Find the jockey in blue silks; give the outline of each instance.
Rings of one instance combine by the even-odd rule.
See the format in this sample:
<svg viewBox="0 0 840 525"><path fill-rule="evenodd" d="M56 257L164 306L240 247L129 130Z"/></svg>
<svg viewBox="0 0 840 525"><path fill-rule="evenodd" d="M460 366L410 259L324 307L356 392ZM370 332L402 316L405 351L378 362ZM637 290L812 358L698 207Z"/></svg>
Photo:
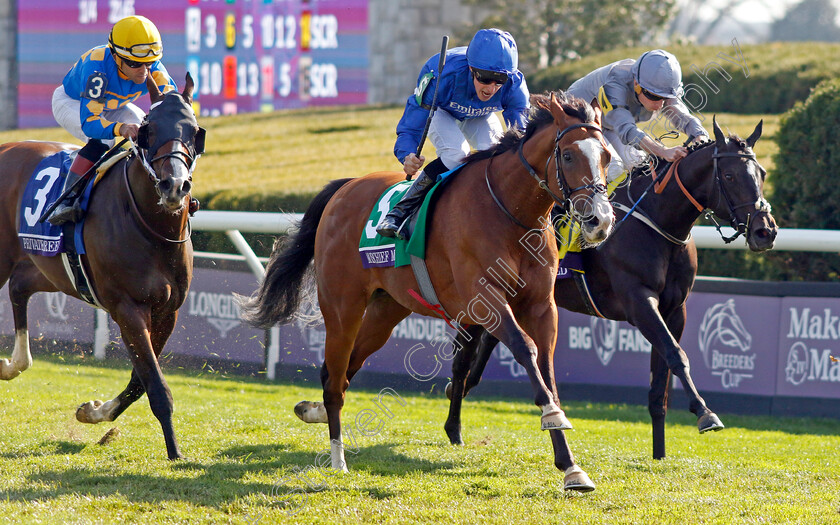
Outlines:
<svg viewBox="0 0 840 525"><path fill-rule="evenodd" d="M439 156L422 170L397 205L383 218L376 230L381 236L405 238L400 228L416 206L420 204L428 191L441 174L458 166L471 149L487 149L498 141L504 130L495 112L501 112L508 127L525 128L529 109L529 92L523 75L518 69L518 53L515 41L509 33L498 29L482 29L475 34L467 47L458 47L447 51L445 65L442 72L435 71L439 63L439 53L429 58L421 70L414 94L408 98L403 115L397 126L397 138L393 153L403 165L405 174L412 177L423 165L425 157L415 155L430 111L435 87L438 82L437 107L429 129L428 136Z"/></svg>
<svg viewBox="0 0 840 525"><path fill-rule="evenodd" d="M115 23L109 35L109 43L89 50L75 63L53 94L52 110L58 124L78 139L86 143L72 163L64 185L65 191L76 183L114 143L116 138L136 138L145 113L133 103L148 92L146 77L151 76L163 94L177 88L161 61L162 55L161 35L155 25L144 16L128 16ZM48 217L49 222L56 225L79 220L81 213L77 198L69 197Z"/></svg>

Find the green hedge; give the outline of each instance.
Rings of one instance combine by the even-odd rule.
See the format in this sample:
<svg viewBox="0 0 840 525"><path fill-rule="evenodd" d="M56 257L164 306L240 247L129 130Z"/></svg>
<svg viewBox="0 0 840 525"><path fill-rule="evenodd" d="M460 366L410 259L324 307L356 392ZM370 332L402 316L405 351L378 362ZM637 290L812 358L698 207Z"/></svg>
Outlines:
<svg viewBox="0 0 840 525"><path fill-rule="evenodd" d="M777 138L779 149L774 159L776 167L772 192L769 197L774 207L774 214L781 227L840 230L840 187L836 183L835 177L840 171L840 150L837 133L840 128L840 79L833 79L819 84L810 97L797 105L783 116ZM840 256L835 254L794 252L774 254L777 265L776 270L779 276L787 280L807 280L814 281L837 280L840 275Z"/></svg>
<svg viewBox="0 0 840 525"><path fill-rule="evenodd" d="M685 85L694 84L702 88L706 96L705 106L699 93L688 94L686 101L702 112L728 112L746 114L781 113L788 110L798 101L807 98L813 88L823 80L840 77L840 63L835 59L840 53L840 44L820 43L794 43L787 42L755 45L738 45L749 74L746 78L740 65L723 59L720 54L728 55L734 61L741 61L734 46L708 46L686 45L668 46L667 50L675 54L682 65ZM546 90L567 89L571 83L593 70L614 61L626 58L637 58L649 48L624 48L594 55L543 70L527 77L531 92L541 92ZM717 94L691 69L693 64L698 71L706 70L706 77L720 90ZM716 70L708 68L716 62L731 76L731 81L726 81Z"/></svg>

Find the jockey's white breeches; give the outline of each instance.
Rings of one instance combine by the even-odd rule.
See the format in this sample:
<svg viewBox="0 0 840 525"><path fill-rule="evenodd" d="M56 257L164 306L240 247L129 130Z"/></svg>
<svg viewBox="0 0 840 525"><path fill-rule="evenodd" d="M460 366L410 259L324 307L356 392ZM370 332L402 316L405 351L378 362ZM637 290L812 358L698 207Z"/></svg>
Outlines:
<svg viewBox="0 0 840 525"><path fill-rule="evenodd" d="M490 114L484 117L471 118L460 121L444 110L441 109L435 112L429 129L428 138L434 146L438 156L447 168L451 169L462 163L464 158L470 153L471 149L480 150L486 149L497 143L503 134L502 124L496 114Z"/></svg>
<svg viewBox="0 0 840 525"><path fill-rule="evenodd" d="M608 144L608 149L612 157L607 170L607 181L608 183L614 180L623 173L647 161L648 155L645 151L622 143L617 133L609 129L604 129L603 134Z"/></svg>
<svg viewBox="0 0 840 525"><path fill-rule="evenodd" d="M80 141L85 142L89 140L82 130L80 113L81 101L74 99L67 95L63 85L59 85L53 94L52 103L53 114L58 124ZM106 110L102 112L102 116L109 121L116 122L141 124L145 115L144 111L132 103L128 103L123 107L113 110ZM113 146L115 139L101 141L109 146Z"/></svg>

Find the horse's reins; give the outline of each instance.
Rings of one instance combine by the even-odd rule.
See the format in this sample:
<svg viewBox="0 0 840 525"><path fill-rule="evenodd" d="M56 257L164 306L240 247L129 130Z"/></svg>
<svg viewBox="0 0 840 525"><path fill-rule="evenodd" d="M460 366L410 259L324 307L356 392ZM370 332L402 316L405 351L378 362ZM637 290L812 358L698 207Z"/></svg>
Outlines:
<svg viewBox="0 0 840 525"><path fill-rule="evenodd" d="M575 124L557 132L554 142L554 154L546 160L545 179L540 177L526 159L523 152L524 141L520 142L517 151L521 163L542 189L551 196L553 200L567 212L572 211L570 205L572 193L582 190L591 189L596 193L606 193L606 185L598 183L584 185L571 189L562 170L559 158L559 143L568 133L576 129L590 129L601 132L601 127L590 123ZM508 211L493 190L489 180L489 168L492 161L492 156L485 169L485 180L490 194L497 206L516 224L526 230L535 229L525 225ZM553 157L555 161L555 175L558 186L564 194L563 199L550 189L548 178L548 165ZM549 219L539 230L544 230L552 224Z"/></svg>
<svg viewBox="0 0 840 525"><path fill-rule="evenodd" d="M161 180L157 175L152 165L159 160L170 158L176 158L184 162L190 173L190 179L200 154L193 157L186 151L179 147L171 151L155 157L149 162L133 141L129 141L135 154L135 157L139 159L142 167L156 187L160 184ZM128 169L129 161L124 162L124 179L126 188L128 192L132 210L142 226L156 238L165 242L176 244L182 244L189 240L192 232L191 225L189 218L187 219L186 230L186 236L182 239L170 239L160 234L151 227L145 220L137 205L133 190L131 189L128 177ZM188 146L179 139L172 139L181 144L188 150Z"/></svg>
<svg viewBox="0 0 840 525"><path fill-rule="evenodd" d="M751 206L759 212L765 211L769 213L771 209L769 202L760 195L757 201L744 203L734 207L721 179L719 170L718 161L719 158L745 158L758 163L754 152L746 153L740 152L727 152L719 153L716 145L713 157L713 168L715 180L719 188L718 203L720 200L720 195L723 195L730 213L730 224L736 232L730 237L725 237L718 222L714 218L714 213L707 213L706 217L714 223L715 227L725 243L729 243L735 240L739 235L744 234L749 231L749 226L753 215L748 212L746 223L738 223L735 211L743 207Z"/></svg>

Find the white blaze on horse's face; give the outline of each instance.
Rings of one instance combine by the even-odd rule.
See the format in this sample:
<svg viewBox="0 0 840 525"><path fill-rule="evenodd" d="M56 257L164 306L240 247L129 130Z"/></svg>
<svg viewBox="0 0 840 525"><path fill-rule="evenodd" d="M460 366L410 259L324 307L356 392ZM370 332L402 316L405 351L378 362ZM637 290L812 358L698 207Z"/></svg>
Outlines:
<svg viewBox="0 0 840 525"><path fill-rule="evenodd" d="M191 190L190 172L186 164L176 158L171 158L164 165L161 170L164 175L157 187L160 198L159 204L173 212L179 212L186 204L185 199Z"/></svg>
<svg viewBox="0 0 840 525"><path fill-rule="evenodd" d="M575 211L581 224L581 230L585 241L590 244L597 244L606 239L612 228L614 221L614 214L608 198L604 193L596 193L589 199L573 199ZM589 138L579 140L574 143L589 162L590 168L590 174L587 184L604 184L603 175L607 168L603 163L605 158L609 159L609 153L606 157L603 153L608 153L602 142L595 138Z"/></svg>

